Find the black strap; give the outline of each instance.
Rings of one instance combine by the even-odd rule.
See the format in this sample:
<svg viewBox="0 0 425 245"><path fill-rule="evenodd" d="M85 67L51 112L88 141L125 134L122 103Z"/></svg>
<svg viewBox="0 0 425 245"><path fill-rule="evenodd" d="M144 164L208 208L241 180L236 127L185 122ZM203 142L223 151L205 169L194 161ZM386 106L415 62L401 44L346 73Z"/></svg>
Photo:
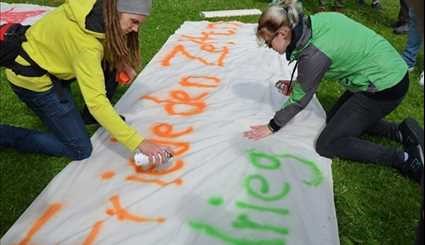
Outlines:
<svg viewBox="0 0 425 245"><path fill-rule="evenodd" d="M67 101L67 97L65 95L65 90L69 90L69 86L70 82L75 79L67 80L62 80L51 74L44 69L39 66L28 54L23 48L21 44L27 41L25 34L30 26L26 26L19 24L13 24L5 31L4 36L10 36L14 38L9 40L17 43L12 48L16 50L11 58L11 61L6 67L10 68L15 74L28 77L40 77L47 74L51 80L54 88L61 102L63 103ZM23 59L29 63L29 65L23 65L16 62L16 56L20 55Z"/></svg>
<svg viewBox="0 0 425 245"><path fill-rule="evenodd" d="M15 24L10 27L7 31L6 35L13 35L17 37L16 41L20 43L19 50L18 54L28 62L30 66L21 65L15 61L8 67L13 70L16 74L29 77L39 77L44 75L48 73L32 60L22 47L22 43L27 41L25 33L29 28L31 26L24 26L19 24Z"/></svg>
<svg viewBox="0 0 425 245"><path fill-rule="evenodd" d="M293 83L294 83L294 79L295 71L297 70L300 60L297 60L297 61L293 69L290 80L289 85L289 91L292 91Z"/></svg>
<svg viewBox="0 0 425 245"><path fill-rule="evenodd" d="M21 48L19 54L22 58L24 58L29 64L30 62L30 66L21 65L15 61L10 67L16 74L28 77L39 77L44 75L48 73L32 60L22 47Z"/></svg>
<svg viewBox="0 0 425 245"><path fill-rule="evenodd" d="M65 103L69 101L68 100L65 93L69 88L70 83L75 79L67 80L63 80L49 73L38 65L27 53L22 47L19 55L25 59L31 66L24 66L19 64L15 62L16 66L12 68L15 73L18 74L29 77L39 77L47 74L51 80L53 84L53 88L54 88L58 96L61 103Z"/></svg>

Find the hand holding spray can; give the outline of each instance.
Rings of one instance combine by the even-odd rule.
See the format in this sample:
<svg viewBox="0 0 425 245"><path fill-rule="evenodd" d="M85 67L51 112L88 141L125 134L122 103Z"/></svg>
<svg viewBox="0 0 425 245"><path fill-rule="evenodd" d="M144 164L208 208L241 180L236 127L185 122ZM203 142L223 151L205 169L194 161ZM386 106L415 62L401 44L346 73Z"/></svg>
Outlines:
<svg viewBox="0 0 425 245"><path fill-rule="evenodd" d="M134 156L134 161L136 165L141 167L145 170L149 168L154 164L149 161L149 157L141 152L139 151L137 151ZM161 154L158 154L154 157L157 158L161 162L164 164L168 162L173 156L171 153L167 152L166 153L166 159L163 160L162 158L163 158Z"/></svg>
<svg viewBox="0 0 425 245"><path fill-rule="evenodd" d="M291 82L288 80L280 80L276 82L275 86L282 94L286 96L290 96L293 88L292 87Z"/></svg>

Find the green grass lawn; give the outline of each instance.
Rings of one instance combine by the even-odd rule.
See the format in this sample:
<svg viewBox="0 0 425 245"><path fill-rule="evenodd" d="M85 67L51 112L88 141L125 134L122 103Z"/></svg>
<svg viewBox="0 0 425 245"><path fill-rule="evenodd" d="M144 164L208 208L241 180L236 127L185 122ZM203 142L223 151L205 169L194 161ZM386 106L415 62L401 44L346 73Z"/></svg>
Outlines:
<svg viewBox="0 0 425 245"><path fill-rule="evenodd" d="M345 245L356 244L413 244L420 205L420 193L418 185L405 179L394 170L384 167L333 159L333 169L336 207L340 232L341 244ZM22 154L15 151L2 149L0 153L0 237L4 234L56 174L64 168L69 160L62 158L31 154ZM269 1L263 0L155 0L153 13L142 30L142 54L145 65L157 53L170 35L185 21L190 20L194 21L201 20L200 11L209 10L252 8L264 9ZM393 34L390 25L397 17L400 0L381 0L384 10L377 12L371 9L369 5L358 7L353 0L346 0L346 14L370 27L385 37L401 52L406 44L406 36L397 36ZM2 71L0 81L0 123L30 128L43 129L42 124L24 104L20 102L10 89ZM387 119L400 121L407 116L415 117L423 126L424 109L423 90L417 83L422 67L411 74L412 83L407 97L399 108L388 117ZM318 96L325 108L329 108L343 91L334 82L322 83ZM34 0L30 1L5 1L9 2L25 2L55 6L63 2L59 0L47 1ZM305 7L308 13L312 13L317 7L318 0L305 0ZM245 22L256 22L257 17L244 17L235 19ZM418 68L423 66L423 52L419 57ZM122 87L116 99L126 90ZM90 126L89 131L93 133L97 129ZM391 143L379 139L373 141ZM81 99L77 102L81 105Z"/></svg>

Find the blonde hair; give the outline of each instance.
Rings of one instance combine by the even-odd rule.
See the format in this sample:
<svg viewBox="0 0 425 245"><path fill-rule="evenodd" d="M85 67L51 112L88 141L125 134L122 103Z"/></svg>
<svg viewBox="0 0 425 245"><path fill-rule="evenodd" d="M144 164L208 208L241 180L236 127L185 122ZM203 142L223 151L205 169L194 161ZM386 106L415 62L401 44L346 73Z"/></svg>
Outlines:
<svg viewBox="0 0 425 245"><path fill-rule="evenodd" d="M259 41L264 43L264 36L267 32L270 35L274 35L281 27L286 26L292 29L299 23L301 16L303 12L302 4L295 0L281 0L274 3L274 4L263 12L259 20L256 34Z"/></svg>

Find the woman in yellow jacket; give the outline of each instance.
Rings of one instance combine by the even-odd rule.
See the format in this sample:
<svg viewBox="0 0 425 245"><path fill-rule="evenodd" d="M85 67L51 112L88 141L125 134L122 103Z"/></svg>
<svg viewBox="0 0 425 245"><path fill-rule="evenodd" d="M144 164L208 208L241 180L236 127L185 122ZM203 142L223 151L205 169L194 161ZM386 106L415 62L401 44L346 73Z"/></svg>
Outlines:
<svg viewBox="0 0 425 245"><path fill-rule="evenodd" d="M85 102L91 114L110 134L131 151L139 150L150 157L153 163L161 163L172 150L167 147L161 146L144 139L134 128L129 127L117 113L107 98L102 64L107 63L112 67L127 72L133 79L135 75L135 69L140 64L138 33L139 27L148 15L152 4L150 0L68 0L63 4L44 17L28 29L26 33L26 40L22 45L23 53L14 61L24 66L41 68L46 74L39 76L24 76L10 69L6 69L6 75L14 92L34 111L48 128L50 132L42 132L6 125L0 125L0 147L11 147L20 151L70 157L73 160L81 160L90 156L92 147L82 119L68 90L62 88L60 80L67 80L76 79Z"/></svg>

